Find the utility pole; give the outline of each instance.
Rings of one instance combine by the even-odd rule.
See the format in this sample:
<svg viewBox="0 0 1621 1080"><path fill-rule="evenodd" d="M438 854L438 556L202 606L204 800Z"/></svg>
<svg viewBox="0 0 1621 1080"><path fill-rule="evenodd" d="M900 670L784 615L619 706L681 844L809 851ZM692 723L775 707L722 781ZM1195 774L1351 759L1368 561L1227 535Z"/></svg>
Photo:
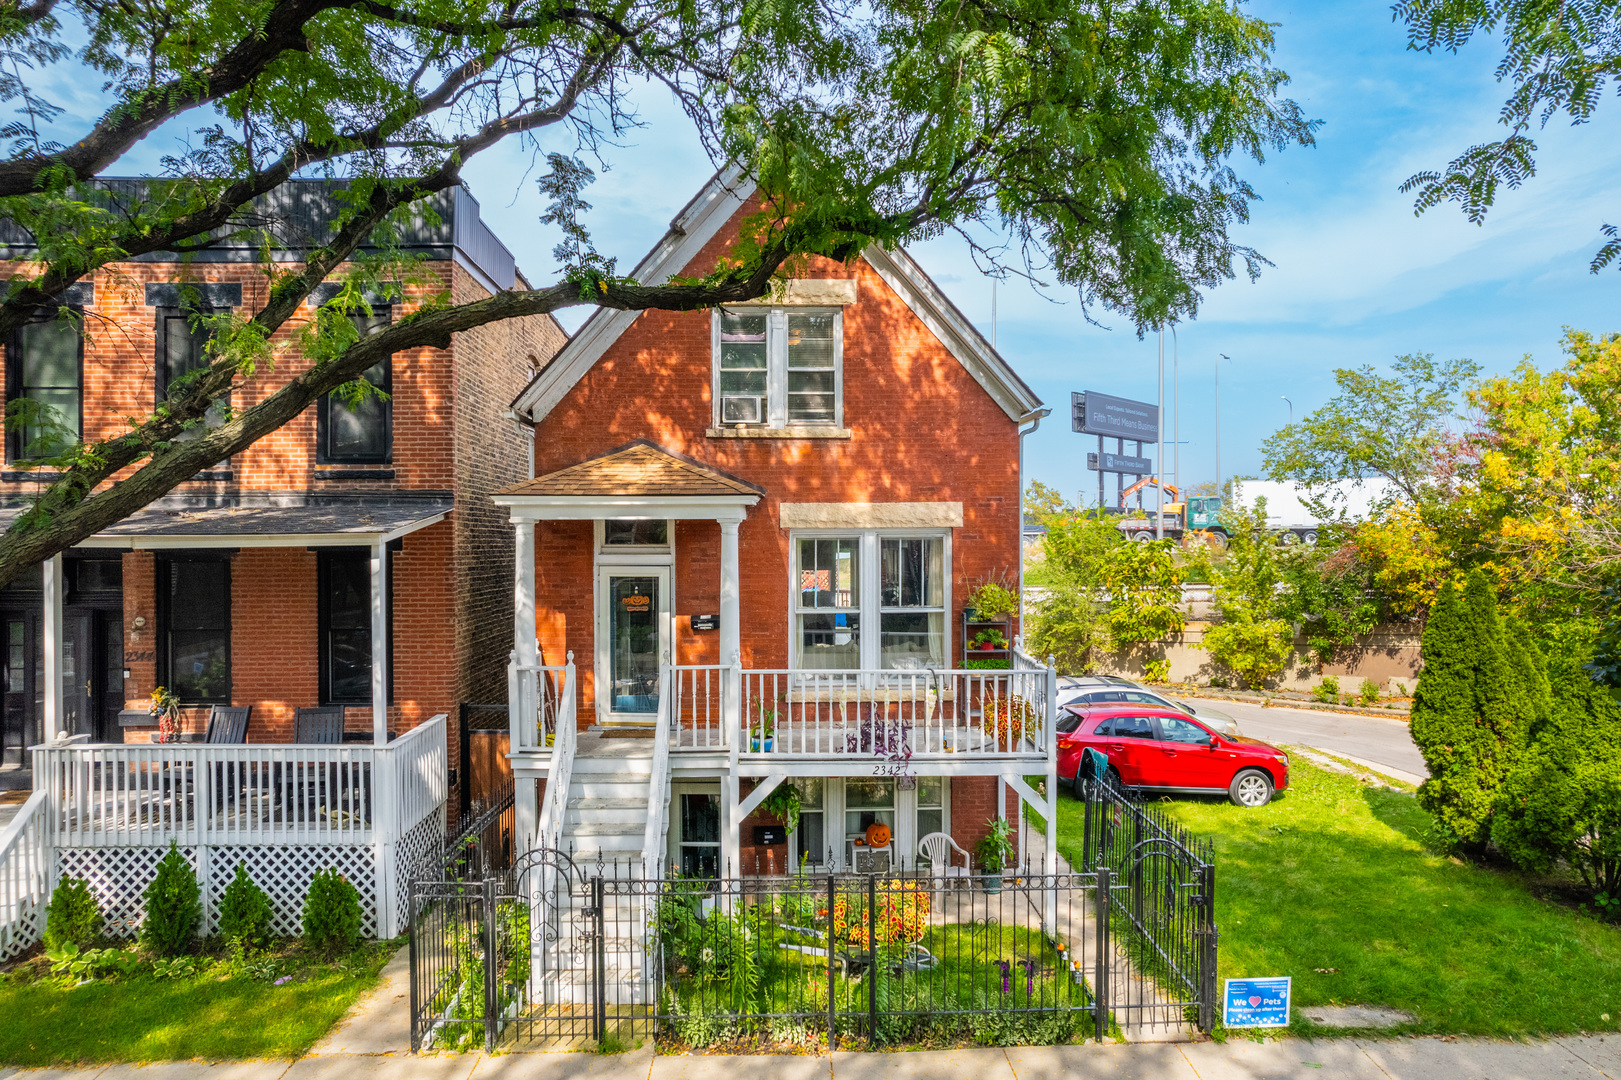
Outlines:
<svg viewBox="0 0 1621 1080"><path fill-rule="evenodd" d="M1173 325L1173 403L1175 419L1173 431L1174 464L1172 473L1173 483L1178 489L1179 498L1182 494L1182 485L1180 477L1180 444L1179 367L1179 339Z"/></svg>
<svg viewBox="0 0 1621 1080"><path fill-rule="evenodd" d="M1163 539L1163 528L1165 444L1163 427L1164 413L1164 360L1163 337L1163 327L1159 331L1158 396L1157 430L1158 448L1158 474L1156 488L1156 504L1155 541Z"/></svg>

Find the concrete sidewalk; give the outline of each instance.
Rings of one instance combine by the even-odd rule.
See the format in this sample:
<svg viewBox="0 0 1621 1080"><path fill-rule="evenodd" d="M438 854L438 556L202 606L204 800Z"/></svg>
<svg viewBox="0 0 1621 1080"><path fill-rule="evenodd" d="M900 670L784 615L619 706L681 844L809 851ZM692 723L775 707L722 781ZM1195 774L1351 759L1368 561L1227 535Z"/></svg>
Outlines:
<svg viewBox="0 0 1621 1080"><path fill-rule="evenodd" d="M1459 1038L1250 1042L1073 1046L800 1056L654 1056L646 1049L621 1055L563 1054L448 1055L415 1057L403 1054L313 1054L294 1062L278 1061L221 1063L185 1062L63 1070L0 1070L0 1080L1062 1080L1079 1076L1117 1080L1277 1080L1300 1077L1327 1080L1621 1080L1621 1035L1572 1037L1533 1043L1511 1043Z"/></svg>

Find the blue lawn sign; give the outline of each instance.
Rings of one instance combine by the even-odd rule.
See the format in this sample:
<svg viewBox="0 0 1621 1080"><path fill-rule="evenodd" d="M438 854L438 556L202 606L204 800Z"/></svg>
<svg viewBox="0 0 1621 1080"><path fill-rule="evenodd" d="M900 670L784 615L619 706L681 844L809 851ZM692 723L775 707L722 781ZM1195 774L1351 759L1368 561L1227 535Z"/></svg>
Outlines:
<svg viewBox="0 0 1621 1080"><path fill-rule="evenodd" d="M1247 979L1227 979L1225 985L1223 1023L1228 1028L1264 1027L1287 1027L1289 1023L1291 981L1290 977L1274 977Z"/></svg>

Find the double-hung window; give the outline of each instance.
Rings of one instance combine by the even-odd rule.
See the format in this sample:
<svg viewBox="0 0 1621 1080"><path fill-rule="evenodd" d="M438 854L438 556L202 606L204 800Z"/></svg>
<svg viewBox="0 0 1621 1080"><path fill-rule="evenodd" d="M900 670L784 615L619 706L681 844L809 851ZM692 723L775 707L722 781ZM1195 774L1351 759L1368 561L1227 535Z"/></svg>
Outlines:
<svg viewBox="0 0 1621 1080"><path fill-rule="evenodd" d="M318 415L318 462L337 464L386 464L391 462L392 438L392 355L384 357L360 375L360 380L370 384L372 390L357 395L334 391L321 399ZM391 321L391 308L375 305L371 313L353 316L361 339L388 327Z"/></svg>
<svg viewBox="0 0 1621 1080"><path fill-rule="evenodd" d="M7 405L26 400L30 415L26 423L7 431L7 453L10 460L44 459L63 452L80 438L82 430L82 336L76 319L62 316L54 309L18 328L12 335L7 352Z"/></svg>
<svg viewBox="0 0 1621 1080"><path fill-rule="evenodd" d="M720 427L816 428L839 427L842 423L842 312L837 309L754 308L742 307L718 312L715 317L715 378L716 422Z"/></svg>
<svg viewBox="0 0 1621 1080"><path fill-rule="evenodd" d="M186 704L229 703L231 699L230 564L225 558L171 558L158 561L158 588L160 632L159 678Z"/></svg>
<svg viewBox="0 0 1621 1080"><path fill-rule="evenodd" d="M848 669L888 669L917 670L946 665L946 588L949 558L949 536L943 533L865 531L840 535L796 534L793 607L794 663L799 670Z"/></svg>
<svg viewBox="0 0 1621 1080"><path fill-rule="evenodd" d="M372 663L371 552L362 548L334 548L318 552L318 630L319 694L322 705L370 704L372 700Z"/></svg>
<svg viewBox="0 0 1621 1080"><path fill-rule="evenodd" d="M182 393L186 386L182 382L185 377L208 367L207 346L212 336L212 329L203 317L212 313L208 310L171 308L159 308L158 314L156 389L158 401L164 401L173 393Z"/></svg>

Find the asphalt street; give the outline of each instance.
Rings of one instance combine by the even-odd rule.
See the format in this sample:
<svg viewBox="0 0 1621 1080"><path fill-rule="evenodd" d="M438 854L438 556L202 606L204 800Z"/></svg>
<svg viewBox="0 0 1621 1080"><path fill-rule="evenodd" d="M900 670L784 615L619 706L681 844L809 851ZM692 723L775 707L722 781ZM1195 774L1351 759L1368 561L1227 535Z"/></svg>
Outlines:
<svg viewBox="0 0 1621 1080"><path fill-rule="evenodd" d="M1184 700L1226 712L1238 721L1242 734L1278 745L1306 746L1372 766L1380 766L1393 778L1417 784L1428 776L1423 758L1411 737L1406 720L1324 711L1271 707L1242 702L1188 697Z"/></svg>

